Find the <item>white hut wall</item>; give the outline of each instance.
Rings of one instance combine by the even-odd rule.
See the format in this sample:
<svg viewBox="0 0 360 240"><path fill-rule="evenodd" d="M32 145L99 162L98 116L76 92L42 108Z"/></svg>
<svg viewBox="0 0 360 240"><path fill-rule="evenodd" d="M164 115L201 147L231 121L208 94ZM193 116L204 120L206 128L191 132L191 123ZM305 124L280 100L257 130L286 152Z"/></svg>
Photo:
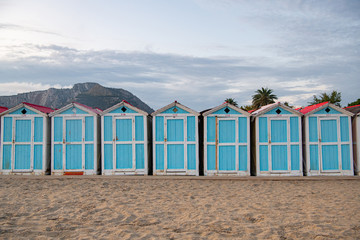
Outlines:
<svg viewBox="0 0 360 240"><path fill-rule="evenodd" d="M179 108L176 115L167 113L173 113L174 108L170 108L162 114L154 117L153 124L154 133L153 152L154 163L153 170L154 174L177 174L182 175L186 174L191 175L199 175L198 146L198 117L191 115L187 112ZM176 144L172 144L172 142L177 142Z"/></svg>
<svg viewBox="0 0 360 240"><path fill-rule="evenodd" d="M204 120L205 144L204 148L206 157L204 157L205 163L205 171L206 175L211 174L238 174L250 175L250 149L249 118L244 116L237 112L231 109L233 114L213 114L206 116Z"/></svg>
<svg viewBox="0 0 360 240"><path fill-rule="evenodd" d="M1 122L3 131L1 137L3 141L1 145L1 160L2 158L1 168L3 172L22 173L29 173L33 172L36 174L45 174L49 172L48 165L49 167L48 148L49 137L48 128L48 118L41 115L23 106L22 108L3 116ZM26 114L22 113L25 109Z"/></svg>
<svg viewBox="0 0 360 240"><path fill-rule="evenodd" d="M311 175L353 175L352 137L351 134L351 117L341 113L329 106L329 110L323 109L305 118L306 134L306 157L306 174Z"/></svg>
<svg viewBox="0 0 360 240"><path fill-rule="evenodd" d="M302 175L302 170L303 164L302 162L301 117L293 114L280 107L278 107L258 117L256 121L256 157L257 165L256 167L257 175ZM281 115L276 113L279 108L281 112Z"/></svg>
<svg viewBox="0 0 360 240"><path fill-rule="evenodd" d="M139 114L127 107L126 113L128 114L122 116L117 114L116 110L102 117L103 121L103 134L102 136L103 140L102 144L103 152L102 154L103 158L103 174L115 174L116 171L119 174L123 173L126 174L148 174L148 129L149 119L146 115Z"/></svg>
<svg viewBox="0 0 360 240"><path fill-rule="evenodd" d="M99 138L98 117L88 113L76 107L76 115L71 108L59 114L52 117L52 146L53 150L52 155L52 171L61 173L69 171L82 171L86 174L97 174L99 171L99 151L98 142Z"/></svg>

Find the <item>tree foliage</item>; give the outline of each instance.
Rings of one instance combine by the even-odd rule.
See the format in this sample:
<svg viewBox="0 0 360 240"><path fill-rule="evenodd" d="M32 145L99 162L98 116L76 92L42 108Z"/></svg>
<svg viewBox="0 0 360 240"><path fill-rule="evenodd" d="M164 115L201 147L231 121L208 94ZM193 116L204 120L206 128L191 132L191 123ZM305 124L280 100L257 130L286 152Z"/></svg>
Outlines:
<svg viewBox="0 0 360 240"><path fill-rule="evenodd" d="M348 107L351 106L360 105L360 99L359 97L356 101L352 102L347 105Z"/></svg>
<svg viewBox="0 0 360 240"><path fill-rule="evenodd" d="M234 98L226 98L225 101L226 102L233 105L237 107L238 105L238 104L235 100Z"/></svg>
<svg viewBox="0 0 360 240"><path fill-rule="evenodd" d="M316 95L313 96L313 100L308 104L312 105L324 102L329 102L339 107L341 107L340 103L341 101L341 93L334 90L329 94L325 93L325 92L320 94L318 98Z"/></svg>
<svg viewBox="0 0 360 240"><path fill-rule="evenodd" d="M262 88L255 91L256 95L255 93L252 97L252 104L255 109L257 109L261 107L275 102L276 99L278 99L276 95L274 93L273 95L273 90L268 88L263 88L262 86Z"/></svg>
<svg viewBox="0 0 360 240"><path fill-rule="evenodd" d="M245 106L241 106L240 108L245 111L255 110L256 109L252 106L254 105L243 105Z"/></svg>

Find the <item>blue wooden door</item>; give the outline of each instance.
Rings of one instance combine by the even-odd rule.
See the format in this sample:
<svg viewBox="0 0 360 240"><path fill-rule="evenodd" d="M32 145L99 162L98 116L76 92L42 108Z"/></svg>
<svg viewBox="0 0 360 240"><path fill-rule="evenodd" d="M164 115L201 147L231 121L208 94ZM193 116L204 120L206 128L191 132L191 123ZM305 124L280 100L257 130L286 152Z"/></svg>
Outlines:
<svg viewBox="0 0 360 240"><path fill-rule="evenodd" d="M167 155L166 153L167 169L170 170L185 170L185 156L184 151L185 147L184 140L185 142L184 129L184 122L185 122L183 118L179 119L167 119L166 134L166 147Z"/></svg>
<svg viewBox="0 0 360 240"><path fill-rule="evenodd" d="M31 132L32 120L28 119L15 120L15 155L14 170L31 170L31 150L32 134Z"/></svg>
<svg viewBox="0 0 360 240"><path fill-rule="evenodd" d="M133 141L134 129L133 118L116 118L115 121L115 150L116 154L115 155L116 169L134 169L133 148Z"/></svg>
<svg viewBox="0 0 360 240"><path fill-rule="evenodd" d="M82 119L67 119L65 124L66 130L65 136L66 140L65 153L65 169L68 170L82 170L83 168L83 154L82 150L83 140L83 132L82 127L83 129Z"/></svg>
<svg viewBox="0 0 360 240"><path fill-rule="evenodd" d="M320 119L320 134L321 156L321 161L322 171L339 171L339 148L338 143L339 139L338 132L338 126L337 119Z"/></svg>
<svg viewBox="0 0 360 240"><path fill-rule="evenodd" d="M274 171L287 171L289 170L288 161L288 127L288 123L287 119L270 119L270 137L271 153L270 157L271 161L271 170Z"/></svg>
<svg viewBox="0 0 360 240"><path fill-rule="evenodd" d="M235 119L219 119L218 122L218 152L218 157L219 161L218 166L219 171L236 171L236 131L237 133L236 127L236 123Z"/></svg>

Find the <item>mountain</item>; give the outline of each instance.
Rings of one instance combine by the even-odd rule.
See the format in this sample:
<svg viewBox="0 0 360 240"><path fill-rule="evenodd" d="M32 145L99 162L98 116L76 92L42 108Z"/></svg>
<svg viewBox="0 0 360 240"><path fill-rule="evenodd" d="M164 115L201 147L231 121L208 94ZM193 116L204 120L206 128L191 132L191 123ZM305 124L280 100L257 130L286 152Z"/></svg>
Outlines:
<svg viewBox="0 0 360 240"><path fill-rule="evenodd" d="M96 107L104 110L124 100L125 100L134 106L151 114L154 110L130 92L123 89L111 88L104 87L97 83L77 83L70 89L59 89L51 88L47 90L23 93L11 96L0 96L0 106L4 106L10 108L15 106L22 102L27 102L58 109L72 102L78 102L94 108Z"/></svg>

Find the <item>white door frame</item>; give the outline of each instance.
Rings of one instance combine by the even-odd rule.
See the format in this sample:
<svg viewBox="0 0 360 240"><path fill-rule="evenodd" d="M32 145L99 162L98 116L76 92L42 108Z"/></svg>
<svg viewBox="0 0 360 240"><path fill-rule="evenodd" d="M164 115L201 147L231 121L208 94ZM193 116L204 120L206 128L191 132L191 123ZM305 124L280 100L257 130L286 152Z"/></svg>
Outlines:
<svg viewBox="0 0 360 240"><path fill-rule="evenodd" d="M164 116L164 171L167 172L186 172L187 170L187 116L179 116L175 117L169 116ZM168 164L167 151L167 146L170 145L174 145L176 144L183 144L184 146L184 168L182 169L168 169L167 162ZM171 141L170 144L168 140L168 135L167 128L168 120L183 120L183 128L184 140L182 141Z"/></svg>
<svg viewBox="0 0 360 240"><path fill-rule="evenodd" d="M85 171L85 117L83 116L63 116L63 171L66 172L74 172ZM81 145L82 158L81 161L82 168L80 169L66 169L66 146L68 145ZM81 132L82 136L81 135L82 141L80 142L68 143L66 140L67 135L66 134L67 131L66 126L66 121L68 120L81 120L81 124L82 130ZM94 123L95 125L95 120ZM96 147L95 145L94 148Z"/></svg>
<svg viewBox="0 0 360 240"><path fill-rule="evenodd" d="M340 172L342 168L341 153L341 143L340 139L341 135L340 130L340 120L338 116L319 116L317 120L318 128L319 148L319 161L320 167L319 165L320 172L325 173L338 173ZM326 146L327 145L337 145L338 151L338 169L336 170L323 170L323 165L322 146ZM322 132L321 125L321 121L323 120L336 120L337 134L337 141L335 142L330 142L324 143L321 138L321 130Z"/></svg>
<svg viewBox="0 0 360 240"><path fill-rule="evenodd" d="M237 117L216 116L215 119L217 132L215 137L216 151L216 169L217 173L236 173L239 169L239 155L238 151L239 147L238 124L238 117ZM220 146L235 146L235 170L221 170L220 171L219 166L220 155L219 154L220 150ZM220 143L220 129L219 124L220 126L220 121L231 121L231 120L235 121L235 141L232 143Z"/></svg>
<svg viewBox="0 0 360 240"><path fill-rule="evenodd" d="M129 115L127 116L113 116L112 120L113 122L113 130L112 128L114 138L113 141L113 165L114 171L118 171L125 172L135 171L136 167L135 138L135 116L133 115ZM117 154L116 147L119 144L131 144L132 146L132 168L128 168L124 169L120 168L116 168L116 158ZM132 137L131 135L132 140L130 141L117 141L116 136L117 125L116 124L116 120L127 120L125 119L130 119L132 124Z"/></svg>
<svg viewBox="0 0 360 240"><path fill-rule="evenodd" d="M279 117L273 117L269 116L268 119L268 160L269 172L272 173L290 173L291 171L291 158L290 139L290 118L285 116ZM288 169L286 170L273 170L272 167L272 150L271 146L275 145L273 146L280 145L286 145L287 149L287 165ZM286 132L287 130L286 137L286 142L278 142L273 143L271 140L271 120L286 120ZM267 144L262 144L265 145Z"/></svg>

